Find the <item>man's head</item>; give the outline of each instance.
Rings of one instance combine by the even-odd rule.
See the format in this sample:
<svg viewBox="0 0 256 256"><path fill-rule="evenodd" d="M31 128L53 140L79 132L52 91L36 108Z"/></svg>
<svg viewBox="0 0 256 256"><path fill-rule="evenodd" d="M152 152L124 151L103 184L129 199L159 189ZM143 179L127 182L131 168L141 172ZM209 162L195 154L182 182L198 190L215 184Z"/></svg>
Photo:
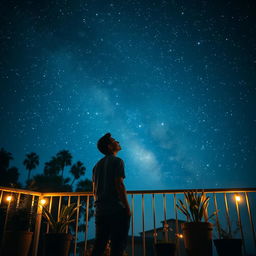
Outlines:
<svg viewBox="0 0 256 256"><path fill-rule="evenodd" d="M112 138L110 133L108 133L106 134L98 140L97 147L99 151L105 155L114 154L115 154L122 149L121 148L118 141L117 141L113 138Z"/></svg>

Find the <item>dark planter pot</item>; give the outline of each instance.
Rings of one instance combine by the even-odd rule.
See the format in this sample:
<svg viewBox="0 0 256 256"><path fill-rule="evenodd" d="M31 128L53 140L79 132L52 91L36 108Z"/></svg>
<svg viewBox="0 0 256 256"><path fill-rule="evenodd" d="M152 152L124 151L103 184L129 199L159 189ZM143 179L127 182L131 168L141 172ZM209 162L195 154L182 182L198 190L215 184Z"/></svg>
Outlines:
<svg viewBox="0 0 256 256"><path fill-rule="evenodd" d="M192 222L187 222L182 224L182 228L184 237L184 242L186 250L188 256L212 256L212 234L213 226L211 223L205 222L200 222L196 223Z"/></svg>
<svg viewBox="0 0 256 256"><path fill-rule="evenodd" d="M63 233L47 233L49 234L45 234L45 256L68 256L71 242L72 238L72 235Z"/></svg>
<svg viewBox="0 0 256 256"><path fill-rule="evenodd" d="M33 233L34 232L20 231L7 231L5 235L5 239L2 253L0 254L3 256L26 256L28 255L31 244Z"/></svg>
<svg viewBox="0 0 256 256"><path fill-rule="evenodd" d="M167 243L161 242L163 243L157 243L154 245L155 253L156 256L175 256L176 248L176 244L174 243L168 242L170 243L166 242Z"/></svg>
<svg viewBox="0 0 256 256"><path fill-rule="evenodd" d="M219 256L224 256L228 255L237 256L242 256L242 239L217 239L213 241L216 248L217 252Z"/></svg>

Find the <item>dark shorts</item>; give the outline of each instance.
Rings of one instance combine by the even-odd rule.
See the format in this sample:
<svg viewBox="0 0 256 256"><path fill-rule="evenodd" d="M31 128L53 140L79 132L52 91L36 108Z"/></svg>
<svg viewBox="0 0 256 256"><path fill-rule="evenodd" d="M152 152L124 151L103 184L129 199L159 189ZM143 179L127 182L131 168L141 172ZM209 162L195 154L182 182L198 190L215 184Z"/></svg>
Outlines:
<svg viewBox="0 0 256 256"><path fill-rule="evenodd" d="M128 235L130 223L130 218L124 208L120 211L115 213L116 214L96 216L95 218L96 230L96 234L93 252L91 256L102 256L104 252L107 242L111 239L111 256L122 256L127 244Z"/></svg>

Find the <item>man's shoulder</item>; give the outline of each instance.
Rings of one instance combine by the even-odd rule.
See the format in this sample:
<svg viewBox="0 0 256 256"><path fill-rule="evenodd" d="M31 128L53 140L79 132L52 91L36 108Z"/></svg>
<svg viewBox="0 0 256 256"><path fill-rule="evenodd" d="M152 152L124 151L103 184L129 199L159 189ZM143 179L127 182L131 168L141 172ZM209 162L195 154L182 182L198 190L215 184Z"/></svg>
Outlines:
<svg viewBox="0 0 256 256"><path fill-rule="evenodd" d="M94 166L94 168L95 168L100 165L104 162L105 157L102 157L102 158L98 160Z"/></svg>
<svg viewBox="0 0 256 256"><path fill-rule="evenodd" d="M124 161L119 157L113 155L114 162L115 161L119 163L123 163Z"/></svg>

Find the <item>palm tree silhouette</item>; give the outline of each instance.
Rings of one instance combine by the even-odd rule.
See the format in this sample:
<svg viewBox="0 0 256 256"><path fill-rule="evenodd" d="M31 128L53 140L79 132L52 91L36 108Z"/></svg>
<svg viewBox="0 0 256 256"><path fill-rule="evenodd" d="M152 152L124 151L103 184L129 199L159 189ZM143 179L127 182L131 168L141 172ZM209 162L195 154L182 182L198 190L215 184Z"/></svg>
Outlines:
<svg viewBox="0 0 256 256"><path fill-rule="evenodd" d="M54 176L58 175L61 169L61 163L60 159L55 156L54 155L50 161L45 163L44 172L44 174L50 176L54 175Z"/></svg>
<svg viewBox="0 0 256 256"><path fill-rule="evenodd" d="M57 153L57 158L59 159L60 163L61 170L62 172L61 177L63 178L64 167L66 166L70 166L72 162L72 157L71 153L67 150L63 150Z"/></svg>
<svg viewBox="0 0 256 256"><path fill-rule="evenodd" d="M76 162L78 163L72 165L70 172L74 177L73 182L72 180L71 186L73 185L74 181L80 178L80 176L85 174L86 167L85 169L85 167L81 161Z"/></svg>
<svg viewBox="0 0 256 256"><path fill-rule="evenodd" d="M36 153L32 152L32 153L26 155L26 158L23 163L25 167L28 171L28 174L27 183L30 179L31 170L35 169L39 164L39 157Z"/></svg>

